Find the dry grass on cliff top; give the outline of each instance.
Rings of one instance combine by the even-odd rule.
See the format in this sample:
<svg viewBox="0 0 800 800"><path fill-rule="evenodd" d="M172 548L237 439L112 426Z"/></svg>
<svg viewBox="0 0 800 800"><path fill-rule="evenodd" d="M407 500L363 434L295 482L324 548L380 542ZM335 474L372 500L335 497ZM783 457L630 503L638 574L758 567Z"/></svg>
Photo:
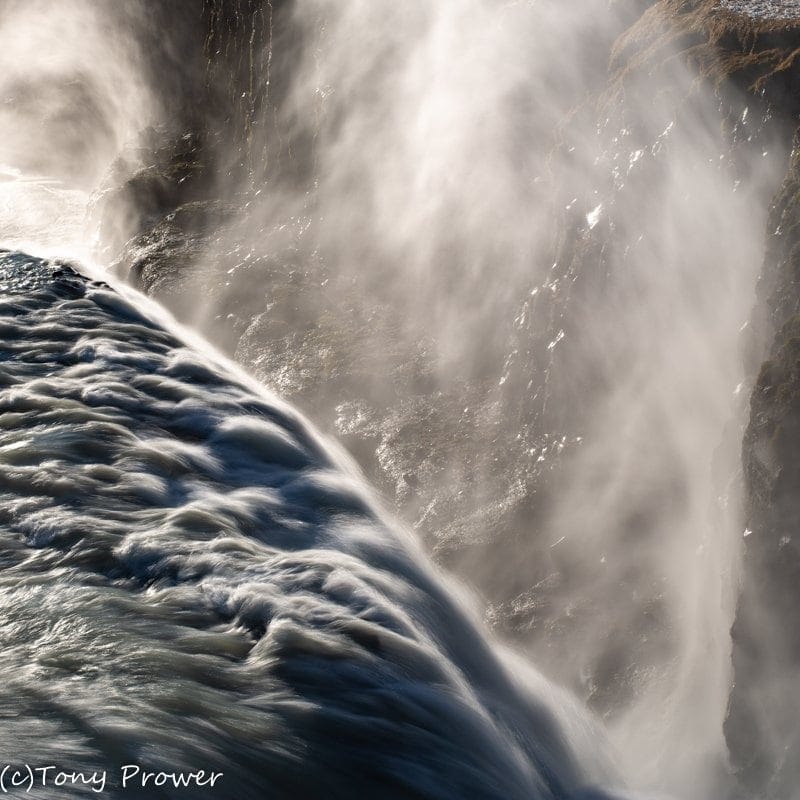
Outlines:
<svg viewBox="0 0 800 800"><path fill-rule="evenodd" d="M759 92L774 78L798 68L800 53L800 20L757 18L720 7L718 0L661 0L646 11L642 16L616 43L611 53L610 68L613 78L606 101L616 99L631 75L643 70L652 74L677 58L684 60L695 72L700 80L708 81L716 88L731 78L748 91Z"/></svg>

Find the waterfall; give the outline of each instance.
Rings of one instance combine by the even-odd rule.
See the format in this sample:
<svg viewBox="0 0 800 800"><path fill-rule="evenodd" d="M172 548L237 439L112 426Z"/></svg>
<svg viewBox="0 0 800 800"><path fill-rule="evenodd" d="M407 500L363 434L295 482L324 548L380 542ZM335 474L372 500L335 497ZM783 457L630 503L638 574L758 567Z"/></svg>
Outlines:
<svg viewBox="0 0 800 800"><path fill-rule="evenodd" d="M159 774L208 768L224 774L208 796L586 798L633 790L650 796L793 798L793 658L791 640L792 425L795 186L793 79L798 19L786 3L647 0L230 0L95 2L88 0L0 1L0 228L3 330L0 459L7 557L4 572L9 762L108 775L118 793L122 764ZM134 791L181 792L172 781ZM63 790L39 775L42 797Z"/></svg>

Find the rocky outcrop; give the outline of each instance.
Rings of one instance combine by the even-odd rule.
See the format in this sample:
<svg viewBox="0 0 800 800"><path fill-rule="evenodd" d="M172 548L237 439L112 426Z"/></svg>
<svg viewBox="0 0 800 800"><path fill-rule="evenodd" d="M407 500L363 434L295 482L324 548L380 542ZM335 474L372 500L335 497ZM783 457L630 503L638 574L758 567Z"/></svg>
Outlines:
<svg viewBox="0 0 800 800"><path fill-rule="evenodd" d="M797 732L800 664L800 544L797 540L800 520L800 156L796 139L786 178L772 205L768 226L766 255L754 314L755 336L763 355L751 399L749 422L743 440L743 460L747 492L742 591L733 632L735 680L726 728L732 759L747 790L763 792L765 797L787 798L795 796L800 776L800 739Z"/></svg>
<svg viewBox="0 0 800 800"><path fill-rule="evenodd" d="M750 104L756 103L764 122L754 139L762 146L784 152L789 170L771 206L767 227L766 250L753 315L742 342L743 357L754 385L742 445L746 503L741 592L732 633L734 678L725 730L732 766L739 779L745 797L794 798L800 774L800 741L797 733L800 651L797 617L800 606L800 552L795 541L800 519L800 322L800 177L797 141L790 143L800 104L800 28L796 6L778 2L736 2L715 3L679 2L659 3L619 45L618 50L633 52L632 63L655 57L666 38L653 34L654 25L667 23L668 37L685 42L685 52L700 76L717 84L727 96L733 90L744 92ZM743 143L733 114L722 114L734 133L734 145Z"/></svg>
<svg viewBox="0 0 800 800"><path fill-rule="evenodd" d="M617 57L626 61L612 96L624 89L630 75L663 63L662 54L672 57L669 45L677 42L699 78L718 87L721 116L732 136L732 156L742 147L758 146L789 162L788 174L773 201L768 220L765 258L758 285L756 306L740 346L753 387L742 444L746 505L740 595L733 630L733 683L725 729L731 764L746 797L794 798L800 775L800 742L797 731L800 655L800 634L797 622L800 605L800 551L795 540L800 522L800 238L800 178L797 140L790 142L800 106L800 26L796 5L778 2L691 2L671 0L654 5L617 45ZM730 102L738 93L760 122L742 131L742 103Z"/></svg>

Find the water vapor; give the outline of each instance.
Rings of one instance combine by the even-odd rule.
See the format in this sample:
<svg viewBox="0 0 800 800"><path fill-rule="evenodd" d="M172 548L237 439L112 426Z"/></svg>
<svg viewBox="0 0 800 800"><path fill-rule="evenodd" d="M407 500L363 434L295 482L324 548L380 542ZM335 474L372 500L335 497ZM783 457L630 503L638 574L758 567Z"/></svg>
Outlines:
<svg viewBox="0 0 800 800"><path fill-rule="evenodd" d="M520 587L491 613L527 615L529 655L576 690L605 718L636 782L700 798L715 790L727 767L722 729L730 684L730 631L735 607L742 532L738 445L748 391L739 342L754 300L768 197L777 184L776 159L745 143L757 125L743 98L728 100L741 114L735 134L719 125L719 98L676 58L649 76L626 78L624 56L609 66L610 45L642 5L487 2L464 3L300 2L285 6L269 37L271 65L290 59L293 68L259 117L250 143L259 157L247 177L259 188L241 225L209 252L212 263L223 253L268 251L326 286L320 294L294 295L293 331L333 318L328 335L351 340L334 358L358 362L367 336L383 355L343 390L376 403L379 417L420 392L397 388L398 363L421 351L432 365L430 404L447 403L448 386L468 386L463 405L482 404L482 419L430 481L428 498L460 482L454 507L492 506L513 481L529 499L499 533L479 527L493 524L491 512L461 525L455 549L488 540L485 571L472 560L463 568L490 598L504 599L505 586ZM236 353L257 370L274 335L268 320L251 324ZM232 307L253 290L252 271L235 257L219 295ZM433 544L449 523L448 513L422 508L415 522ZM228 305L193 303L190 319L213 334ZM302 394L303 369L261 372L278 389ZM349 412L338 383L339 398L321 411L347 431ZM380 320L360 328L352 322L352 308L375 308ZM391 439L377 459L385 473L393 473ZM631 95L626 102L612 96L620 85Z"/></svg>
<svg viewBox="0 0 800 800"><path fill-rule="evenodd" d="M761 259L766 212L786 157L776 124L753 96L700 81L668 36L650 63L646 46L659 37L655 13L646 34L615 41L652 3L641 0L348 0L116 3L5 0L0 6L0 225L7 244L82 254L96 241L95 257L167 306L275 391L344 439L368 475L439 560L475 587L487 621L520 652L602 718L631 786L701 800L727 792L730 778L723 729L731 683L731 642L743 533L740 445L753 370L742 353ZM446 708L453 729L482 744L486 783L501 781L505 796L551 796L551 743L572 794L579 786L563 730L591 726L580 714L560 717L551 741L530 744L541 710L509 711L538 679L488 646L459 592L442 593L423 560L371 504L374 499L291 414L247 394L231 376L170 352L181 345L146 326L141 353L133 354L142 396L115 379L88 396L117 409L98 425L162 424L186 425L167 455L119 429L118 478L136 533L121 532L113 557L125 563L125 580L154 591L131 600L145 627L165 608L202 608L203 625L216 613L229 625L196 635L234 660L246 644L269 669L283 669L262 642L303 654L290 678L311 694L342 688L345 706L353 686L380 672L369 713L395 700L409 728ZM242 701L256 739L305 725L309 706L266 681L263 699ZM48 512L10 499L9 512L36 546L52 541ZM84 343L112 371L131 366L116 350L128 323L113 319L113 345ZM324 702L326 726L345 725L357 746L374 745L346 708ZM473 770L436 728L457 786L475 788ZM424 680L392 700L393 668L424 671ZM274 522L277 540L235 538L232 529ZM428 761L406 790L428 789L437 765ZM301 751L289 740L268 757L295 765ZM92 448L63 421L60 436L83 454ZM226 666L224 691L241 691L242 673ZM205 696L222 731L218 686ZM491 661L491 691L472 690ZM55 457L41 431L39 454L44 463ZM188 477L177 486L161 474L169 467ZM75 534L81 504L64 512ZM195 634L170 629L190 651ZM212 547L213 556L189 545L193 535ZM82 374L78 342L68 368ZM446 700L429 693L430 684L447 685ZM254 552L269 548L264 574ZM47 473L52 498L63 485ZM163 381L143 376L155 364Z"/></svg>

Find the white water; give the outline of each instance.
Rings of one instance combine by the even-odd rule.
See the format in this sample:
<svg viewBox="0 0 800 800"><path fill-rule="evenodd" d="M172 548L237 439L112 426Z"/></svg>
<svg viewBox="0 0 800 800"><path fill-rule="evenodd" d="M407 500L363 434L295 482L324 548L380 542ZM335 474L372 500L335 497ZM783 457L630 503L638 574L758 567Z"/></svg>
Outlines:
<svg viewBox="0 0 800 800"><path fill-rule="evenodd" d="M30 295L30 309L5 306L10 382L3 401L21 404L6 415L4 519L13 536L4 580L9 759L75 761L75 766L130 759L153 764L219 765L233 780L230 796L275 784L276 794L415 791L441 797L571 797L583 782L606 778L603 738L574 701L490 643L454 587L446 589L406 535L395 529L350 467L298 417L201 348L191 351L103 292L58 310ZM558 600L557 622L577 620L558 642L549 672L591 698L590 665L621 641L632 662L633 695L608 720L623 775L635 787L674 791L688 798L707 798L726 767L722 726L730 683L729 649L740 539L736 480L722 487L711 475L711 456L737 421L741 377L736 335L749 314L762 237L760 211L771 173L732 191L732 177L719 169L715 100L675 133L669 108L645 109L645 133L606 153L584 122L571 131L574 150L553 156L551 136L592 70L586 43L618 24L604 4L300 2L293 23L320 47L303 52L278 127L288 138L313 128L316 170L313 189L271 184L245 223L250 239L222 243L268 253L272 231L299 217L312 226L307 247L337 275L372 271L410 327L431 336L445 381L459 370L480 372L496 351L497 316L518 314L520 291L562 292L571 272L549 273L554 200L567 193L570 206L599 235L608 225L633 228L626 255L614 254L607 294L573 312L572 333L554 332L551 352L582 330L580 351L613 388L596 396L544 529L524 531L531 540L553 542L554 558L567 563L583 580ZM125 144L165 113L148 93L135 34L146 18L135 11L123 21L94 3L5 2L0 35L4 94L12 99L0 114L0 241L14 249L91 261L90 193ZM637 169L668 150L669 178L636 188ZM202 330L219 313L214 298L197 302L194 322ZM723 484L737 473L737 446L722 451ZM514 578L518 553L503 554L498 583ZM641 607L656 608L655 632L641 628ZM679 95L693 80L681 67L672 76ZM654 660L646 637L664 638Z"/></svg>
<svg viewBox="0 0 800 800"><path fill-rule="evenodd" d="M409 537L387 521L368 491L301 418L274 399L240 384L234 374L194 352L111 290L19 253L0 254L2 350L0 408L0 507L5 547L0 575L2 660L3 760L13 763L97 772L135 763L151 770L214 769L225 776L210 796L336 797L576 798L581 787L612 777L598 733L567 696L485 639L478 623L426 563ZM61 797L58 787L43 786L36 796ZM117 784L110 794L128 796Z"/></svg>

